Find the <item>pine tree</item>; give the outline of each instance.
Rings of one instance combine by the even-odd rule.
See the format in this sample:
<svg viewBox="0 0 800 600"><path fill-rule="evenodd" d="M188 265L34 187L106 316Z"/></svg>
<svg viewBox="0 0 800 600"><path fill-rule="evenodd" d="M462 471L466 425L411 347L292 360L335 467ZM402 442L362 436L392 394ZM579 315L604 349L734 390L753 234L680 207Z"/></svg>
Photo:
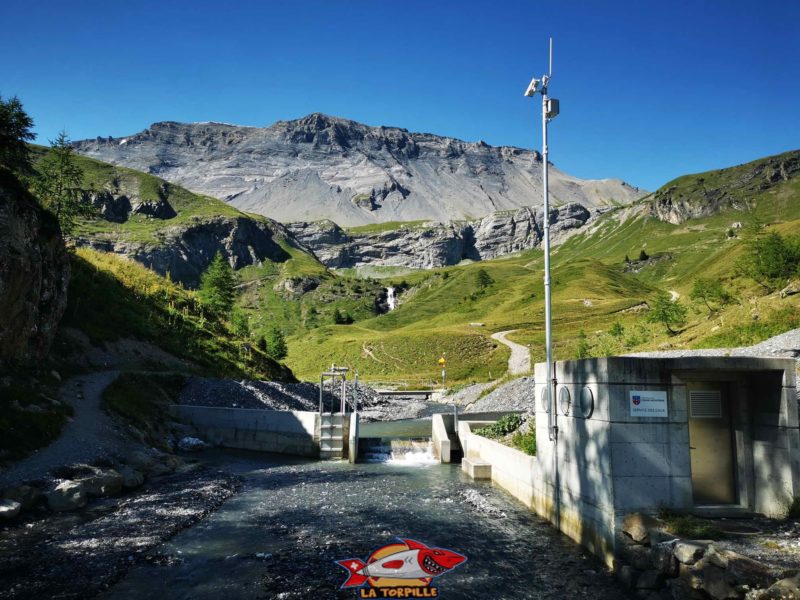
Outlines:
<svg viewBox="0 0 800 600"><path fill-rule="evenodd" d="M218 251L212 262L201 278L199 294L202 301L211 311L221 315L227 315L232 310L236 295L235 288L236 279L232 268Z"/></svg>
<svg viewBox="0 0 800 600"><path fill-rule="evenodd" d="M272 327L263 338L263 342L259 345L263 348L267 355L276 360L281 360L285 358L288 352L288 349L283 332L276 327Z"/></svg>
<svg viewBox="0 0 800 600"><path fill-rule="evenodd" d="M16 96L4 101L0 95L0 164L14 171L25 173L31 170L29 149L26 142L35 139L35 135L31 131L33 121L23 108L21 103Z"/></svg>
<svg viewBox="0 0 800 600"><path fill-rule="evenodd" d="M649 259L649 257L648 255L644 249L643 248L640 252L639 257L639 261L645 261Z"/></svg>
<svg viewBox="0 0 800 600"><path fill-rule="evenodd" d="M84 198L83 181L83 170L77 165L72 147L66 132L61 131L55 141L51 141L51 147L47 154L39 163L37 167L39 174L34 183L34 191L44 206L56 216L64 235L69 235L74 230L77 218L94 215L94 207Z"/></svg>
<svg viewBox="0 0 800 600"><path fill-rule="evenodd" d="M479 269L476 274L476 281L478 285L481 289L485 288L492 284L494 281L487 271L484 269Z"/></svg>
<svg viewBox="0 0 800 600"><path fill-rule="evenodd" d="M680 326L686 323L687 309L676 301L674 302L668 293L662 291L658 293L651 309L647 316L647 320L652 323L659 323L665 326L669 334L673 335L677 333L671 326Z"/></svg>

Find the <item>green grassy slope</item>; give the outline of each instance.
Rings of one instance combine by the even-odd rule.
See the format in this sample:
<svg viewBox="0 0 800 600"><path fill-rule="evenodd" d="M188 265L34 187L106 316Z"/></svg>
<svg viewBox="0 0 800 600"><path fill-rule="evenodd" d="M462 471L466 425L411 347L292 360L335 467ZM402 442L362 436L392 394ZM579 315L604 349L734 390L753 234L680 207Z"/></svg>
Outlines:
<svg viewBox="0 0 800 600"><path fill-rule="evenodd" d="M722 188L735 187L730 195L747 201L732 204L746 211L723 205L722 213L673 225L649 216L651 197L630 209L621 209L602 216L591 229L574 236L556 248L552 256L555 353L560 360L577 356L580 331L585 331L591 356L672 347L703 347L752 343L800 325L798 296L765 295L759 286L737 274L736 261L746 250L742 237L749 224L758 221L781 233L800 233L800 178L795 174L784 180L763 166L776 162L766 159L728 170L680 178L660 190L678 187L690 195L712 179ZM410 286L401 296L402 304L396 311L347 326L327 326L292 337L287 362L300 377L314 378L325 364L334 360L357 368L366 379L434 380L438 375L437 358L445 352L452 382L483 380L502 374L509 351L487 338L492 331L518 329L510 338L529 345L535 360L544 358L542 252L533 251L511 257L395 277L386 283ZM658 290L672 290L680 296L678 301L690 308L688 325L676 336L669 336L661 326L649 324L636 306L652 300ZM738 298L738 302L714 315L688 301L692 287L698 277L719 278ZM482 290L476 276L481 269L488 272L494 283ZM614 338L608 331L616 321L623 325L623 334ZM655 260L636 263L642 249ZM744 223L744 229L731 229L734 222ZM630 266L623 263L626 255L635 260ZM792 159L798 152L780 156ZM484 327L469 326L479 321ZM697 203L706 199L692 196Z"/></svg>
<svg viewBox="0 0 800 600"><path fill-rule="evenodd" d="M175 356L186 359L198 367L204 373L216 376L292 380L292 372L255 348L245 351L241 345L250 341L238 338L226 323L208 315L202 308L196 294L179 286L135 263L111 254L78 248L72 257L72 274L68 295L68 306L61 324L83 330L95 344L127 337L150 342Z"/></svg>

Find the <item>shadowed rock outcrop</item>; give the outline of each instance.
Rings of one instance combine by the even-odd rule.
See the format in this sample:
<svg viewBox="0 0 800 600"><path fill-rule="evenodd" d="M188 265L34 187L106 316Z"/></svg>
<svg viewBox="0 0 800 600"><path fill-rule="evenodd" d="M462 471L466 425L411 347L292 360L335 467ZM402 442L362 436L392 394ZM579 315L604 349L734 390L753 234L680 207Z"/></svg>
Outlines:
<svg viewBox="0 0 800 600"><path fill-rule="evenodd" d="M8 359L23 360L37 360L46 355L66 306L69 277L69 261L56 218L41 208L37 200L25 190L16 178L0 167L0 363Z"/></svg>
<svg viewBox="0 0 800 600"><path fill-rule="evenodd" d="M226 258L234 269L260 264L265 261L283 262L291 258L275 239L289 237L280 224L265 220L257 220L245 217L194 218L190 223L166 227L159 232L159 242L118 241L91 237L83 237L76 240L76 245L90 247L98 250L125 255L162 275L169 274L172 279L191 287L198 285L201 276L218 252Z"/></svg>

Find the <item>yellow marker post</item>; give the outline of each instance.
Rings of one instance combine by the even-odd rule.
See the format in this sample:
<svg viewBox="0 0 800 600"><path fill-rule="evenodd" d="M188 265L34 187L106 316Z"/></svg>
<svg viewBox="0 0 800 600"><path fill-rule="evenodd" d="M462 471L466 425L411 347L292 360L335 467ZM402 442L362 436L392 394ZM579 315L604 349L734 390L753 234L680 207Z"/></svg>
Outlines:
<svg viewBox="0 0 800 600"><path fill-rule="evenodd" d="M443 355L438 361L439 366L442 368L442 383L443 387L445 385L446 371L446 360Z"/></svg>

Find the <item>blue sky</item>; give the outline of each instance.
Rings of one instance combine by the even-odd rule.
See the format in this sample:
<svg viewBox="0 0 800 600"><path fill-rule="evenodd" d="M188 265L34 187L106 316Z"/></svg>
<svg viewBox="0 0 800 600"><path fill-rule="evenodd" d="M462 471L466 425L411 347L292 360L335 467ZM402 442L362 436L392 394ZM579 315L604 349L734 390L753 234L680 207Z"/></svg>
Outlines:
<svg viewBox="0 0 800 600"><path fill-rule="evenodd" d="M318 111L377 125L393 125L493 144L540 148L539 103L521 96L530 78L545 70L547 35L555 37L555 63L551 94L560 99L562 114L551 124L551 160L562 170L584 178L619 177L650 190L681 174L728 166L800 146L800 1L635 1L484 1L295 0L290 2L122 1L117 0L57 2L5 0L0 11L4 24L0 44L0 95L18 95L35 121L40 144L65 128L73 139L136 133L155 121L218 121L263 126Z"/></svg>

